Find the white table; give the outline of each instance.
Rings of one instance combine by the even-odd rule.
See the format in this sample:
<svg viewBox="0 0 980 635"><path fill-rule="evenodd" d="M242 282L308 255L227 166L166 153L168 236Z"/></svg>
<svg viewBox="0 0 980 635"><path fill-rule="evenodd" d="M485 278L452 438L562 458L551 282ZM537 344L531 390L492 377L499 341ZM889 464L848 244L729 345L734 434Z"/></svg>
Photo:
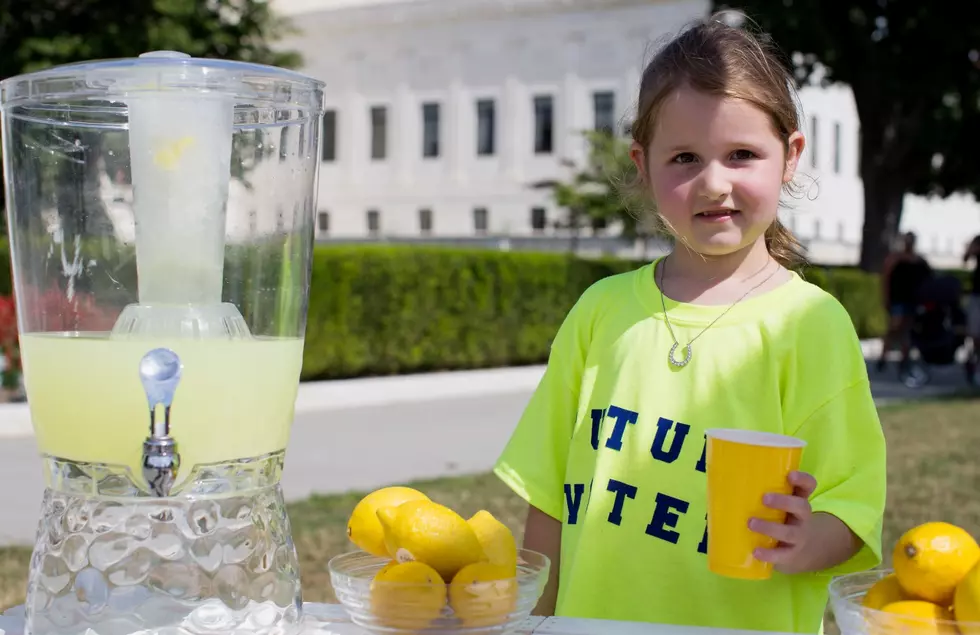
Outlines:
<svg viewBox="0 0 980 635"><path fill-rule="evenodd" d="M707 628L685 627L643 623L548 617L530 617L515 635L721 635L781 635L773 632L762 633L754 631L723 630ZM339 604L305 603L304 608L304 620L308 626L302 630L302 635L371 635L350 622L346 613ZM23 635L23 606L10 608L0 618L0 635Z"/></svg>

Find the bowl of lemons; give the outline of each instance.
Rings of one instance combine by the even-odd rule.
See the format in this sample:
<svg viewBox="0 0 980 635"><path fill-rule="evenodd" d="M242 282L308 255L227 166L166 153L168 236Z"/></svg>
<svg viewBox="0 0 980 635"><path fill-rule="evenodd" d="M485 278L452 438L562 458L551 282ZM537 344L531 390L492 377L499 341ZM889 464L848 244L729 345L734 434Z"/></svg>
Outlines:
<svg viewBox="0 0 980 635"><path fill-rule="evenodd" d="M431 635L497 635L514 632L527 619L544 590L551 564L546 555L518 548L512 531L489 512L482 509L468 519L412 488L395 486L380 489L362 498L351 513L347 527L348 538L358 549L334 557L327 564L334 592L355 625L375 634L425 633Z"/></svg>
<svg viewBox="0 0 980 635"><path fill-rule="evenodd" d="M972 535L961 527L945 522L927 522L907 530L892 547L892 568L883 568L835 577L829 587L831 609L842 635L980 635L980 546Z"/></svg>

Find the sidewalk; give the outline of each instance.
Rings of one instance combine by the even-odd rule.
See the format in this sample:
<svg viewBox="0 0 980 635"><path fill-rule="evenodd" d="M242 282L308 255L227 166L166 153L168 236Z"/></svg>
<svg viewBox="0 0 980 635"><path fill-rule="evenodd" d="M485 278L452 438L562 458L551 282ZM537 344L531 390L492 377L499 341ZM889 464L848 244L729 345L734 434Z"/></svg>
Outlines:
<svg viewBox="0 0 980 635"><path fill-rule="evenodd" d="M297 416L360 408L385 406L398 403L420 403L451 399L465 399L533 391L545 369L544 365L472 370L437 372L417 374L308 382L300 383L295 407ZM915 399L949 393L964 388L962 373L959 368L936 369L932 384L918 390L911 390L900 384L892 370L888 376L879 376L872 366L869 372L877 390L877 402L881 405L903 399ZM21 438L34 436L27 403L0 404L0 438ZM864 340L861 347L867 360L876 360L880 354L881 340Z"/></svg>
<svg viewBox="0 0 980 635"><path fill-rule="evenodd" d="M299 388L282 485L287 500L301 500L315 493L326 494L370 490L387 484L489 471L513 430L544 370L544 366L535 366L303 383ZM0 490L0 506L5 514L0 531L0 544L32 544L44 485L26 404L2 404L0 414L0 482L17 484ZM873 395L879 405L949 393L966 387L961 367L934 369L934 382L919 390L910 390L899 382L894 364L885 374L876 373L874 361L869 363ZM872 342L865 345L865 356L875 361L880 346Z"/></svg>
<svg viewBox="0 0 980 635"><path fill-rule="evenodd" d="M474 398L519 392L528 392L534 389L544 372L545 365L442 372L309 382L304 382L299 385L294 415L300 416L339 410L385 406L398 403L416 403L437 401L447 399ZM33 436L28 404L23 403L0 403L0 438L20 438Z"/></svg>

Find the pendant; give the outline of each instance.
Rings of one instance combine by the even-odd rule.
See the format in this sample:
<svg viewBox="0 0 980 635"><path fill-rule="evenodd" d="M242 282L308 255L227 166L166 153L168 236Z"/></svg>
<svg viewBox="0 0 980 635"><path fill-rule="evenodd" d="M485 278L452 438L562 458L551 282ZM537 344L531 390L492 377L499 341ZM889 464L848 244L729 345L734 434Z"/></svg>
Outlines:
<svg viewBox="0 0 980 635"><path fill-rule="evenodd" d="M676 350L679 346L679 344L675 342L670 349L668 357L670 363L676 367L683 367L687 365L691 359L692 355L692 348L690 343L685 346L685 357L681 360L675 359L674 355Z"/></svg>

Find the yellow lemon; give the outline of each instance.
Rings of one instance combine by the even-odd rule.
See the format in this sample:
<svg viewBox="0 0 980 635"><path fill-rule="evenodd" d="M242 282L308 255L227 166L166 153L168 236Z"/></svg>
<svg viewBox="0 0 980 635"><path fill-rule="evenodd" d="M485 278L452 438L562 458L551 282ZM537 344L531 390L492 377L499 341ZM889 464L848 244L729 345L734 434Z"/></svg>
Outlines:
<svg viewBox="0 0 980 635"><path fill-rule="evenodd" d="M910 529L897 541L893 553L893 566L899 582L903 589L914 598L928 601L943 606L951 606L955 588L980 559L980 546L970 534L960 527L944 522L929 522Z"/></svg>
<svg viewBox="0 0 980 635"><path fill-rule="evenodd" d="M469 564L487 559L473 529L462 517L447 507L429 500L413 500L394 507L382 507L376 512L384 531L385 541L389 553L399 562L419 561L433 567L445 581L451 580L461 568Z"/></svg>
<svg viewBox="0 0 980 635"><path fill-rule="evenodd" d="M509 567L485 562L478 562L463 567L451 581L448 592L450 605L465 627L486 627L501 624L515 610L518 591L517 581Z"/></svg>
<svg viewBox="0 0 980 635"><path fill-rule="evenodd" d="M517 559L517 545L513 534L510 529L486 510L480 510L466 521L472 527L490 563L506 567L512 577L516 575Z"/></svg>
<svg viewBox="0 0 980 635"><path fill-rule="evenodd" d="M980 634L980 563L971 569L957 587L954 594L953 609L958 624L959 630L964 635L975 635Z"/></svg>
<svg viewBox="0 0 980 635"><path fill-rule="evenodd" d="M874 617L874 632L883 635L955 635L956 629L952 622L953 616L950 611L934 603L918 600L906 600L889 604L881 608L882 612Z"/></svg>
<svg viewBox="0 0 980 635"><path fill-rule="evenodd" d="M399 564L396 560L389 560L375 575L375 579L379 578L384 579L388 575L388 571L395 566Z"/></svg>
<svg viewBox="0 0 980 635"><path fill-rule="evenodd" d="M901 587L896 574L891 573L877 581L866 593L862 601L862 606L869 609L880 610L886 605L904 600L913 599L908 596Z"/></svg>
<svg viewBox="0 0 980 635"><path fill-rule="evenodd" d="M195 137L185 136L174 140L167 141L163 146L158 149L154 155L154 163L158 166L171 172L177 165L185 151L196 143Z"/></svg>
<svg viewBox="0 0 980 635"><path fill-rule="evenodd" d="M347 524L347 534L349 539L362 550L379 557L391 557L385 545L383 530L376 513L378 508L382 506L395 506L410 500L429 500L426 495L414 489L400 486L394 486L378 489L362 498L353 509Z"/></svg>
<svg viewBox="0 0 980 635"><path fill-rule="evenodd" d="M391 562L376 574L371 584L371 609L375 616L391 628L418 630L426 628L433 620L439 617L446 605L447 599L447 587L439 574L432 567L420 562L409 562L403 563Z"/></svg>

